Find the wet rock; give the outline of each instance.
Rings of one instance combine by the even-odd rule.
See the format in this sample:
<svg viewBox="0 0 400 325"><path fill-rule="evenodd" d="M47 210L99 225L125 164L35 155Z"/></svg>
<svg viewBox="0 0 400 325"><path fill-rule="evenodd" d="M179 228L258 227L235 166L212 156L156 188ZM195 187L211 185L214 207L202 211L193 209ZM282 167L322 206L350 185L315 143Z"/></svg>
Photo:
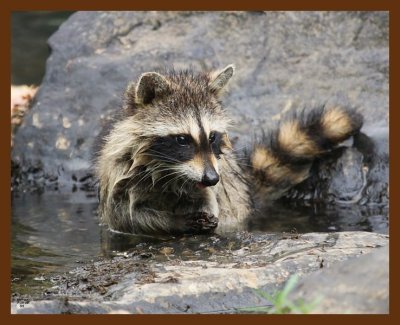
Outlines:
<svg viewBox="0 0 400 325"><path fill-rule="evenodd" d="M370 266L364 269L362 283L375 283L373 287L383 293L386 289L387 274L379 261L387 260L388 251L384 250L378 259L371 253L388 244L388 236L364 232L342 232L340 233L314 233L292 236L240 234L242 247L231 248L230 242L219 242L206 259L199 254L197 259L169 255L167 258L162 250L165 244L160 244L159 250L160 261L157 256L145 261L140 261L140 249L129 253L129 258L118 257L98 262L74 270L59 284L63 291L52 295L53 301L31 301L20 307L16 298L12 304L12 313L233 313L244 312L246 308L258 306L271 306L271 302L266 300L254 291L257 287L269 293L281 289L287 279L294 273L302 277L321 269L332 270L329 274L333 277L332 283L338 283L342 275L333 272L339 261L343 261L343 268L352 278L358 276L361 266L375 263L377 267L382 267L382 272L369 272ZM360 295L354 308L349 296L342 299L348 301L349 310L360 311L356 308L361 300L369 307L374 300L379 307L387 304L384 296ZM352 270L353 263L350 258L361 255L365 257L358 259L364 263ZM204 248L217 239L209 238ZM86 291L89 285L94 288L90 294ZM157 252L156 245L147 247ZM66 282L71 283L69 287L61 285ZM355 282L353 288L357 286Z"/></svg>
<svg viewBox="0 0 400 325"><path fill-rule="evenodd" d="M295 301L301 299L306 302L319 301L310 312L315 313L344 314L385 314L389 313L389 246L377 249L371 253L339 263L329 268L318 271L300 281L294 291L289 295L288 299Z"/></svg>
<svg viewBox="0 0 400 325"><path fill-rule="evenodd" d="M388 140L388 12L380 12L78 12L70 17L49 40L52 53L47 62L46 74L31 111L27 113L15 139L12 156L14 188L59 188L73 186L72 174L86 173L90 166L90 152L95 138L110 114L121 106L121 96L128 82L138 77L142 72L170 66L185 68L191 66L196 70L215 68L234 62L237 67L237 73L224 102L238 122L232 130L232 137L237 136L239 148L251 138L254 130L270 127L279 119L282 111L324 103L344 103L358 108L366 118L364 130L367 135L374 135L378 128ZM349 184L348 191L359 189L360 174ZM381 190L371 193L371 201L380 196L386 183L375 183ZM349 160L359 162L360 157L355 155ZM332 181L332 192L336 193L336 184ZM386 175L377 168L376 173Z"/></svg>

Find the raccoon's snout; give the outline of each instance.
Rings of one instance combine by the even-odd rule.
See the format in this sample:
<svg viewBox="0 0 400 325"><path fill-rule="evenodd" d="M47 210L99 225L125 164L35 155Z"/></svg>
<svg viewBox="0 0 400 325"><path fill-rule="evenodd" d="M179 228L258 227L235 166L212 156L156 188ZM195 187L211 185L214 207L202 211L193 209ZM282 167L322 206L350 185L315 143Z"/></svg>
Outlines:
<svg viewBox="0 0 400 325"><path fill-rule="evenodd" d="M202 178L201 184L205 186L212 186L216 185L219 181L219 176L215 169L214 168L210 166L211 167L206 168L204 172L204 174Z"/></svg>

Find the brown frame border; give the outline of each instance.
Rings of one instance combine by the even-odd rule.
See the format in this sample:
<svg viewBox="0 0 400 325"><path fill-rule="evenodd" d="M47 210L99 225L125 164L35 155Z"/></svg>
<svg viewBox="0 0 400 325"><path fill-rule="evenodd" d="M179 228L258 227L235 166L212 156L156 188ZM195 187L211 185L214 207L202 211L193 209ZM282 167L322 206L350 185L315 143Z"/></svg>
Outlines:
<svg viewBox="0 0 400 325"><path fill-rule="evenodd" d="M400 12L394 1L386 0L366 0L362 3L351 2L342 0L330 1L306 0L301 1L291 0L284 0L272 2L266 2L251 0L239 3L218 3L208 0L204 0L199 3L187 3L181 4L176 0L165 2L161 0L152 1L152 3L129 2L120 0L108 1L104 0L82 2L77 0L71 0L66 4L49 0L38 0L34 1L22 0L17 1L3 0L0 5L1 39L6 48L10 49L10 15L12 11L28 10L205 10L344 10L389 11L390 45L390 72L389 79L390 101L390 119L389 123L390 145L390 192L392 198L399 198L399 168L398 147L399 132L394 123L399 120L399 91L395 89L399 84L399 57L399 43L395 40L400 40L399 31ZM6 323L21 324L26 322L33 323L37 322L41 324L56 322L65 323L94 321L98 324L105 324L111 320L140 322L187 323L198 324L211 321L228 323L251 321L255 322L276 321L275 317L287 321L311 323L322 323L353 322L357 321L376 323L377 321L394 322L399 314L399 308L396 303L399 295L399 281L396 275L399 270L399 263L395 253L395 247L399 247L398 233L399 229L398 224L399 204L392 199L389 204L390 212L390 315L384 315L281 315L130 315L10 315L10 229L11 225L10 170L10 127L9 112L3 108L0 128L2 145L2 150L7 158L1 160L1 195L4 214L1 226L1 250L5 260L2 264L0 277L1 281L1 317ZM9 89L11 64L10 50L0 51L3 73L0 78L3 89ZM2 98L4 107L8 106L10 102L9 94Z"/></svg>

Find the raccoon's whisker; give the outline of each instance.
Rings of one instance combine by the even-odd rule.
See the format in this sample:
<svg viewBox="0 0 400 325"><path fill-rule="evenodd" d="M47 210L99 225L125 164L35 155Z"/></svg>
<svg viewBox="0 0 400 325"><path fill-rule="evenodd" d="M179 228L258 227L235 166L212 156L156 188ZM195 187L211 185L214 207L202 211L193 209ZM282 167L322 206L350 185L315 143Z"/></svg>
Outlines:
<svg viewBox="0 0 400 325"><path fill-rule="evenodd" d="M180 172L178 171L174 171L176 172L172 172L167 174L160 178L156 179L156 181L154 182L152 187L154 188L155 184L165 178L176 174L180 174Z"/></svg>
<svg viewBox="0 0 400 325"><path fill-rule="evenodd" d="M171 167L163 167L165 168L161 168L152 170L152 172L159 174L161 173L168 172L177 172L178 170L178 169Z"/></svg>
<svg viewBox="0 0 400 325"><path fill-rule="evenodd" d="M157 173L158 171L158 169L156 168L148 170L147 170L146 174L135 184L138 185L142 182L147 178L152 178L152 177L156 171ZM154 185L154 180L152 180L152 184Z"/></svg>
<svg viewBox="0 0 400 325"><path fill-rule="evenodd" d="M169 184L177 181L181 178L183 178L186 176L181 174L177 176L166 182L162 187L162 188L166 190L167 189Z"/></svg>
<svg viewBox="0 0 400 325"><path fill-rule="evenodd" d="M167 162L181 162L177 160L167 156L161 155L152 154L148 153L144 153L146 154L141 154L147 156L154 158L161 158Z"/></svg>
<svg viewBox="0 0 400 325"><path fill-rule="evenodd" d="M165 183L162 187L163 190L166 190L167 189L169 184L174 182L178 180L178 179L182 177L183 176L179 175L175 177Z"/></svg>
<svg viewBox="0 0 400 325"><path fill-rule="evenodd" d="M149 163L151 163L155 161L161 161L167 163L177 163L180 161L176 161L167 157L163 156L159 156L151 154L146 154L146 156L151 157L152 160L153 158L153 161Z"/></svg>
<svg viewBox="0 0 400 325"><path fill-rule="evenodd" d="M142 181L144 181L147 177L151 177L152 174L160 168L164 166L160 165L152 166L146 165L146 169L143 171L137 174L137 176L144 174L144 176L139 180L135 183L136 188Z"/></svg>
<svg viewBox="0 0 400 325"><path fill-rule="evenodd" d="M150 173L159 172L167 171L171 170L175 170L176 169L172 166L167 166L163 164L158 164L156 165L148 165L148 167L146 171Z"/></svg>
<svg viewBox="0 0 400 325"><path fill-rule="evenodd" d="M176 192L180 198L181 196L182 198L182 195L184 191L184 187L187 182L189 182L189 178L188 180L187 177L181 186Z"/></svg>
<svg viewBox="0 0 400 325"><path fill-rule="evenodd" d="M145 165L147 171L152 173L153 172L163 170L170 170L174 168L173 166L163 163L158 163L160 162L154 163L155 162L151 162Z"/></svg>
<svg viewBox="0 0 400 325"><path fill-rule="evenodd" d="M151 173L146 173L139 181L135 182L135 185L133 186L137 187L139 186L141 182L143 182L146 178L151 176Z"/></svg>
<svg viewBox="0 0 400 325"><path fill-rule="evenodd" d="M153 172L154 178L154 184L155 184L163 179L172 175L179 174L179 171L173 168L162 168L164 169L155 170L157 171Z"/></svg>
<svg viewBox="0 0 400 325"><path fill-rule="evenodd" d="M160 175L158 174L162 174L160 176L163 176L161 178L163 178L168 176L170 174L168 173L165 176L165 172L171 172L174 174L175 173L176 173L178 172L174 169L169 168L166 168L162 169L158 169L153 172L153 174L157 174L154 176L158 176ZM161 179L159 178L155 178L158 180Z"/></svg>
<svg viewBox="0 0 400 325"><path fill-rule="evenodd" d="M178 190L180 198L182 196L183 192L184 185L189 181L189 178L187 178L183 183L179 190Z"/></svg>
<svg viewBox="0 0 400 325"><path fill-rule="evenodd" d="M148 174L149 172L147 169L142 171L141 171L133 176L136 178L139 177L145 174Z"/></svg>
<svg viewBox="0 0 400 325"><path fill-rule="evenodd" d="M144 155L152 156L153 157L164 158L168 160L168 161L175 162L180 162L180 161L171 157L167 156L162 153L155 150L149 150L149 152L148 153L144 153ZM155 154L152 154L153 153Z"/></svg>

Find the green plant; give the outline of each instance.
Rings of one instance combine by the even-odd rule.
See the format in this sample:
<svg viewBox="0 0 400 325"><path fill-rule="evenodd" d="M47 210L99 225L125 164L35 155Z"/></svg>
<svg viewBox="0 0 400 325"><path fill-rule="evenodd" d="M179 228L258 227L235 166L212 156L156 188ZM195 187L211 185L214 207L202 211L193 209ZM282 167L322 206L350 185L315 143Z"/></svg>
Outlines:
<svg viewBox="0 0 400 325"><path fill-rule="evenodd" d="M298 276L293 274L289 279L282 290L276 292L273 296L264 291L259 289L254 290L256 294L262 297L272 303L272 306L263 306L246 308L239 310L245 312L256 312L272 314L280 314L297 313L306 314L311 312L319 303L321 299L316 299L312 302L307 304L301 299L295 301L291 301L288 297L289 293L293 290L296 285L298 281Z"/></svg>

